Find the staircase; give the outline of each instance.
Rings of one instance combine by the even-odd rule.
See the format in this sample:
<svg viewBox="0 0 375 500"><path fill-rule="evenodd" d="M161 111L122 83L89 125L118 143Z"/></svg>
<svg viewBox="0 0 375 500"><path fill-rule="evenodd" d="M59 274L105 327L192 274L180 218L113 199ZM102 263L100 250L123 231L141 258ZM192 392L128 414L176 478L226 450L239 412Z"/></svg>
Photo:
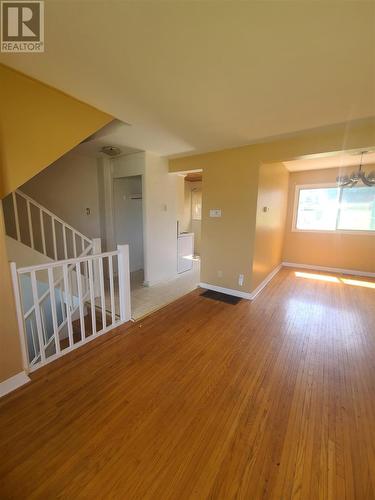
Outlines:
<svg viewBox="0 0 375 500"><path fill-rule="evenodd" d="M4 215L9 256L18 262L11 262L11 268L19 328L24 361L24 368L28 371L33 371L130 319L130 290L128 245L120 245L115 252L101 253L100 239L90 239L24 193L18 190L4 200Z"/></svg>
<svg viewBox="0 0 375 500"><path fill-rule="evenodd" d="M56 261L62 259L67 259L88 254L93 251L93 241L75 229L60 218L18 189L4 200L4 214L6 233L10 237L47 257Z"/></svg>

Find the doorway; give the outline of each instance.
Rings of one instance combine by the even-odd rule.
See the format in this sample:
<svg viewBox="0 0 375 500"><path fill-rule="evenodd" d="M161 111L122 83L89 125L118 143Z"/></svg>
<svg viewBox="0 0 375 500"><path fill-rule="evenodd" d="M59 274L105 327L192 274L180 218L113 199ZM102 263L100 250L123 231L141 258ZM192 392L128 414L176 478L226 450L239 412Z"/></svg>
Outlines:
<svg viewBox="0 0 375 500"><path fill-rule="evenodd" d="M144 279L144 256L143 233L143 216L142 193L142 175L136 176L115 178L113 186L114 216L114 229L116 245L118 244L125 243L129 245L129 261L131 277L131 282L138 282L142 283Z"/></svg>

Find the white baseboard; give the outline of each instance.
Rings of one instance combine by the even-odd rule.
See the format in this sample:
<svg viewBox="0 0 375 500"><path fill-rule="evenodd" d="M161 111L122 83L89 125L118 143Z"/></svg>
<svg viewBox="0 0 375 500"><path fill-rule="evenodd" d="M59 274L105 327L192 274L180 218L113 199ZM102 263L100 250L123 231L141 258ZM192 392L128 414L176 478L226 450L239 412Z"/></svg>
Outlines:
<svg viewBox="0 0 375 500"><path fill-rule="evenodd" d="M0 397L2 397L29 382L30 382L30 378L27 376L26 372L23 371L15 375L0 383Z"/></svg>
<svg viewBox="0 0 375 500"><path fill-rule="evenodd" d="M258 286L254 291L250 292L243 292L238 290L226 288L201 282L199 285L202 289L203 288L215 291L234 296L242 298L249 300L254 300L255 298L266 286L280 270L282 268L282 264L281 264L275 268Z"/></svg>
<svg viewBox="0 0 375 500"><path fill-rule="evenodd" d="M285 262L281 263L284 267L288 267L306 269L327 272L342 274L354 275L355 276L370 277L375 278L375 273L371 272L367 272L355 270L346 269L320 266L305 264Z"/></svg>
<svg viewBox="0 0 375 500"><path fill-rule="evenodd" d="M282 268L282 264L279 264L265 279L261 282L255 290L251 292L250 297L251 300L255 299L255 298L267 285L280 270Z"/></svg>
<svg viewBox="0 0 375 500"><path fill-rule="evenodd" d="M226 288L202 282L199 285L199 287L210 290L220 292L225 294L234 296L242 298L249 300L251 300L251 294L246 292L243 292L238 290Z"/></svg>

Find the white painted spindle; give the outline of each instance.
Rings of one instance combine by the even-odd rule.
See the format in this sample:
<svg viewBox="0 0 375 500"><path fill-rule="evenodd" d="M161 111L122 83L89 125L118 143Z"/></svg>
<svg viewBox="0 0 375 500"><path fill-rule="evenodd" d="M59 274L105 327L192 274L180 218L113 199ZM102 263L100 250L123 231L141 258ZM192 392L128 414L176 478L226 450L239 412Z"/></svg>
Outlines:
<svg viewBox="0 0 375 500"><path fill-rule="evenodd" d="M44 255L47 255L46 246L45 233L44 224L44 220L43 211L41 210L39 210L40 216L41 235L42 241L42 247Z"/></svg>
<svg viewBox="0 0 375 500"><path fill-rule="evenodd" d="M66 228L64 224L62 224L63 242L64 253L65 259L68 259L67 247L66 232Z"/></svg>
<svg viewBox="0 0 375 500"><path fill-rule="evenodd" d="M70 231L72 232L73 244L73 250L74 258L78 257L77 256L77 250L76 239L76 235L75 231Z"/></svg>
<svg viewBox="0 0 375 500"><path fill-rule="evenodd" d="M16 230L17 240L20 241L21 241L20 231L19 220L18 209L17 200L17 196L15 192L13 192L12 195L13 205L15 220Z"/></svg>
<svg viewBox="0 0 375 500"><path fill-rule="evenodd" d="M105 296L104 283L103 262L103 258L99 257L99 272L100 292L101 303L102 319L102 328L105 329L107 325L106 324L106 311Z"/></svg>
<svg viewBox="0 0 375 500"><path fill-rule="evenodd" d="M68 331L69 343L69 347L72 347L74 343L73 336L72 324L71 311L70 303L71 299L71 293L69 285L68 272L68 266L67 264L63 264L63 270L64 290L65 294L66 312L67 323Z"/></svg>
<svg viewBox="0 0 375 500"><path fill-rule="evenodd" d="M28 321L29 321L31 333L31 337L33 346L34 356L34 361L38 356L37 345L35 339L35 335L34 324L31 316ZM30 361L32 361L31 359L31 355L30 357Z"/></svg>
<svg viewBox="0 0 375 500"><path fill-rule="evenodd" d="M46 358L45 353L45 348L43 338L43 334L41 316L39 300L38 295L36 275L36 271L31 271L30 275L31 277L32 293L33 297L34 309L36 324L37 328L37 332L41 362L44 363Z"/></svg>
<svg viewBox="0 0 375 500"><path fill-rule="evenodd" d="M31 213L30 201L28 200L26 200L27 206L27 211L28 223L30 240L31 248L34 249L34 240L33 229Z"/></svg>
<svg viewBox="0 0 375 500"><path fill-rule="evenodd" d="M88 262L89 285L90 299L91 313L92 325L92 329L93 335L96 335L96 324L95 303L94 283L93 276L93 265L92 260L91 258Z"/></svg>
<svg viewBox="0 0 375 500"><path fill-rule="evenodd" d="M56 303L55 291L53 275L53 269L48 267L48 274L49 290L50 296L51 310L53 326L53 331L55 342L56 354L60 353L60 342L58 330Z"/></svg>
<svg viewBox="0 0 375 500"><path fill-rule="evenodd" d="M76 264L77 286L78 293L79 309L80 318L81 336L81 340L82 342L85 338L85 330L84 311L84 307L82 291L81 263L77 262Z"/></svg>
<svg viewBox="0 0 375 500"><path fill-rule="evenodd" d="M97 259L96 258L93 264L93 268L94 274L93 273L94 286L94 290L95 298L100 297L100 286L99 267L99 263ZM96 255L101 253L101 239L99 238L94 238L93 241L93 252L92 250L93 255Z"/></svg>
<svg viewBox="0 0 375 500"><path fill-rule="evenodd" d="M54 255L54 259L56 260L58 259L57 250L56 234L55 221L55 220L52 215L51 217L52 231L53 245Z"/></svg>

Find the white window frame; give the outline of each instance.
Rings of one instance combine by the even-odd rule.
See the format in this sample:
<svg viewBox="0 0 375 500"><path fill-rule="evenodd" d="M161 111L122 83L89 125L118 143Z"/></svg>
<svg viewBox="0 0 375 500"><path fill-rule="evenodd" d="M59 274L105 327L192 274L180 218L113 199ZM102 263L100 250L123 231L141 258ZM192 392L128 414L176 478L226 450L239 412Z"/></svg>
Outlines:
<svg viewBox="0 0 375 500"><path fill-rule="evenodd" d="M375 236L375 231L363 230L347 230L339 229L329 230L321 229L317 230L305 229L298 229L297 226L298 208L300 191L304 189L334 188L338 187L336 183L323 183L319 184L309 184L297 185L295 186L294 201L292 223L292 232L309 233L337 234Z"/></svg>

